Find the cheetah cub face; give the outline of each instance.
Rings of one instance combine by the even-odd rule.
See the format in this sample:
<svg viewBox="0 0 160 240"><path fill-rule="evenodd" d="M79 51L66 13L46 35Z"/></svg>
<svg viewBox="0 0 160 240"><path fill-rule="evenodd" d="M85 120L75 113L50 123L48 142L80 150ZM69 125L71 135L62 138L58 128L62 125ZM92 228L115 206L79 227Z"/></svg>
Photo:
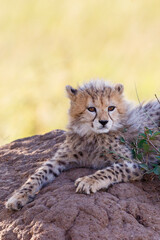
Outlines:
<svg viewBox="0 0 160 240"><path fill-rule="evenodd" d="M106 83L108 82L96 81L92 81L88 83L77 89L75 89L70 86L66 86L66 90L71 103L69 111L69 123L68 128L72 131L77 133L82 136L93 133L99 134L103 133L107 133L110 131L114 131L121 127L121 124L127 112L128 106L124 99L123 94L123 85L119 84L113 85Z"/></svg>

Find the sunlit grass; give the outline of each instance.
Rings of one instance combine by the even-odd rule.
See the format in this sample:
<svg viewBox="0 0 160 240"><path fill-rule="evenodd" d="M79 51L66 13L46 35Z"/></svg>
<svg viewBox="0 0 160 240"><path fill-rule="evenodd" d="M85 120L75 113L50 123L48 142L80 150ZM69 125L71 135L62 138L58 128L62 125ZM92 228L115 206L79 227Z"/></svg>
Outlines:
<svg viewBox="0 0 160 240"><path fill-rule="evenodd" d="M159 14L160 4L159 0L147 1L119 0L115 1L103 0L98 1L94 0L83 1L64 0L56 1L30 0L4 1L0 0L1 7L0 14L0 93L1 97L0 104L1 113L0 116L0 144L6 143L17 138L23 137L35 134L40 134L57 128L64 129L67 122L67 115L68 101L65 96L65 85L69 84L76 85L93 78L101 78L123 83L125 86L126 95L129 99L137 101L135 89L136 84L140 100L153 99L155 93L159 96L160 88L160 58L159 54L160 50L160 33L159 29L160 23L160 16Z"/></svg>

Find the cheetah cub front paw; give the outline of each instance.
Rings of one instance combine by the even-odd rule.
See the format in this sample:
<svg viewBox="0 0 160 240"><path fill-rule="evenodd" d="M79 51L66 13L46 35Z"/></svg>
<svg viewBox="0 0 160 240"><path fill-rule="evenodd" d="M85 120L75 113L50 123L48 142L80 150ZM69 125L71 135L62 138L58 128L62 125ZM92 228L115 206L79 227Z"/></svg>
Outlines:
<svg viewBox="0 0 160 240"><path fill-rule="evenodd" d="M5 204L6 208L10 210L20 210L23 206L32 201L33 201L33 197L27 195L27 193L24 193L16 192L13 196L9 198L7 202Z"/></svg>
<svg viewBox="0 0 160 240"><path fill-rule="evenodd" d="M101 187L98 181L91 176L87 176L79 178L75 181L75 186L77 187L76 190L76 192L90 194L90 193L94 193L98 191L100 188L101 190Z"/></svg>

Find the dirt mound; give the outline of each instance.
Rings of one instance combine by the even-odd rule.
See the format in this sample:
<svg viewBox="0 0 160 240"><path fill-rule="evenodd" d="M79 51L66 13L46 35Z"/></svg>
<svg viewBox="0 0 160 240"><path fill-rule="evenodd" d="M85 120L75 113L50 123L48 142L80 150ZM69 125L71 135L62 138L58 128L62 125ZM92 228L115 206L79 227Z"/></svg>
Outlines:
<svg viewBox="0 0 160 240"><path fill-rule="evenodd" d="M40 166L42 162L48 159L54 154L57 149L59 144L65 139L65 132L56 130L44 135L39 135L28 138L17 140L0 148L0 219L0 240L17 240L15 239L32 240L97 240L160 240L160 183L158 180L129 183L123 183L114 185L107 191L101 191L95 194L90 195L78 194L75 193L74 181L79 177L94 172L93 170L84 168L74 169L63 173L52 183L42 189L33 202L25 206L21 211L15 212L10 212L3 207L5 201L13 191L19 187L24 183L28 176L34 172L36 168Z"/></svg>

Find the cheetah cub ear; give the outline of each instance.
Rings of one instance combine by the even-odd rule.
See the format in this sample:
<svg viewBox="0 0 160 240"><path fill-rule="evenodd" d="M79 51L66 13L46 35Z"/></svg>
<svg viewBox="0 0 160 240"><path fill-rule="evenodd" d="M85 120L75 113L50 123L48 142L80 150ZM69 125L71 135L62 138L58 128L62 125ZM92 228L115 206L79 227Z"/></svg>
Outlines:
<svg viewBox="0 0 160 240"><path fill-rule="evenodd" d="M67 85L66 88L67 96L68 96L70 100L75 100L75 98L77 94L78 90L71 87L72 86Z"/></svg>
<svg viewBox="0 0 160 240"><path fill-rule="evenodd" d="M116 84L115 86L115 90L120 94L122 94L124 90L124 86L121 84Z"/></svg>

